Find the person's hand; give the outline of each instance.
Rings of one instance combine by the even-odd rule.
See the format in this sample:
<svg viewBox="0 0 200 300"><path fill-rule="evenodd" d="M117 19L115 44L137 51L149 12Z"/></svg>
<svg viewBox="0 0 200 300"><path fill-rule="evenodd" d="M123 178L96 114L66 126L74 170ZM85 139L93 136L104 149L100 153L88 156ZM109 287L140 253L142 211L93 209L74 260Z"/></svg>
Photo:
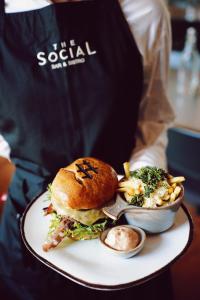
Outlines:
<svg viewBox="0 0 200 300"><path fill-rule="evenodd" d="M3 157L0 157L0 197L5 194L7 193L8 187L10 183L13 173L15 169L14 165L7 159Z"/></svg>

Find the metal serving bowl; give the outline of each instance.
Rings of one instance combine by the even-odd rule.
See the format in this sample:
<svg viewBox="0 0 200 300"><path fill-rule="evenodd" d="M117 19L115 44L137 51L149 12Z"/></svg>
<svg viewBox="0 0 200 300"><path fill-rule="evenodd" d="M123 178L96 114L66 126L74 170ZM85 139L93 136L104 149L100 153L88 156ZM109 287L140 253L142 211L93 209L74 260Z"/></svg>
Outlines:
<svg viewBox="0 0 200 300"><path fill-rule="evenodd" d="M165 206L158 207L154 208L148 208L140 207L129 205L127 201L125 201L122 194L117 194L116 200L111 203L107 206L103 208L103 211L106 215L115 220L119 219L122 214L124 214L128 224L139 227L150 233L157 233L162 232L170 228L174 223L176 214L183 200L184 196L184 187L180 184L181 191L177 199L173 202Z"/></svg>

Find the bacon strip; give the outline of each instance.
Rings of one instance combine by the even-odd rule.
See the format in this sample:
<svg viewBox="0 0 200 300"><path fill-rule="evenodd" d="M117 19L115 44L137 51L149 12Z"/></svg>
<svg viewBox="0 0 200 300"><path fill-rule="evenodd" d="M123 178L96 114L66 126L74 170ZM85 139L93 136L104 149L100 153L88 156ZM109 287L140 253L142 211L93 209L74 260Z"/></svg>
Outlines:
<svg viewBox="0 0 200 300"><path fill-rule="evenodd" d="M43 246L43 250L46 252L53 248L54 248L64 239L65 235L65 231L69 229L72 229L74 223L75 222L67 217L63 217L61 220L60 224L56 230L55 230L50 238L50 241L46 242Z"/></svg>
<svg viewBox="0 0 200 300"><path fill-rule="evenodd" d="M51 204L47 207L43 208L44 213L44 217L45 216L54 212L53 205Z"/></svg>

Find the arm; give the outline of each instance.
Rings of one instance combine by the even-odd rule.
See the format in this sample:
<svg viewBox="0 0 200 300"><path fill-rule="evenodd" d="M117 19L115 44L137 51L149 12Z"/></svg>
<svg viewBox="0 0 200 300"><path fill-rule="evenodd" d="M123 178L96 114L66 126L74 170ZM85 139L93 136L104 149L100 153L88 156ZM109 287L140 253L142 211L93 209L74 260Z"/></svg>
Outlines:
<svg viewBox="0 0 200 300"><path fill-rule="evenodd" d="M1 134L0 135L0 157L2 157L7 160L11 159L10 158L10 148L8 144Z"/></svg>
<svg viewBox="0 0 200 300"><path fill-rule="evenodd" d="M174 118L174 114L168 99L167 92L168 70L169 56L171 48L171 35L169 17L166 9L163 4L156 1L151 1L151 7L149 3L149 15L148 12L144 17L141 13L141 21L139 15L134 16L134 13L126 12L131 31L132 31L139 49L143 57L144 67L144 90L140 108L136 140L136 146L130 159L131 165L131 169L135 169L143 166L150 165L157 166L166 169L166 154L165 154L167 143L167 130L171 125ZM148 11L148 6L145 6L147 11ZM142 2L145 5L145 1Z"/></svg>

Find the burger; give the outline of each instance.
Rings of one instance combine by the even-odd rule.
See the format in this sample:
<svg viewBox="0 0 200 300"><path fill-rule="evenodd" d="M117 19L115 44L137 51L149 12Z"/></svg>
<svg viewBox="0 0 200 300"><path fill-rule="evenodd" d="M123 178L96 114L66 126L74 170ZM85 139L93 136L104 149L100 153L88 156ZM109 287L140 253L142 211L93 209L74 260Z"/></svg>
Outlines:
<svg viewBox="0 0 200 300"><path fill-rule="evenodd" d="M54 248L66 237L76 240L96 239L102 231L110 225L111 220L103 213L102 208L105 204L113 198L116 192L118 185L118 180L116 172L111 166L104 162L95 158L89 157L85 157L76 160L68 166L60 169L56 175L52 183L49 188L49 195L50 205L44 209L44 215L51 215L49 230L47 239L43 246L44 251Z"/></svg>

